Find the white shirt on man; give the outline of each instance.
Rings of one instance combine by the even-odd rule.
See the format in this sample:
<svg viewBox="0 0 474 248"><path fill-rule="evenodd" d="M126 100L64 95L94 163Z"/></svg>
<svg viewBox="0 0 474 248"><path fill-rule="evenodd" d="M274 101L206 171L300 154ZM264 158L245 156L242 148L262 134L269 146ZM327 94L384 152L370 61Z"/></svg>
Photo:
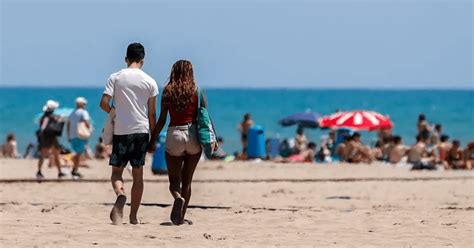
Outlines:
<svg viewBox="0 0 474 248"><path fill-rule="evenodd" d="M147 111L147 107L148 99L158 95L158 86L154 79L138 68L126 68L110 75L104 91L103 93L112 97L115 111L114 135L123 135L141 133L149 133L149 121Z"/></svg>

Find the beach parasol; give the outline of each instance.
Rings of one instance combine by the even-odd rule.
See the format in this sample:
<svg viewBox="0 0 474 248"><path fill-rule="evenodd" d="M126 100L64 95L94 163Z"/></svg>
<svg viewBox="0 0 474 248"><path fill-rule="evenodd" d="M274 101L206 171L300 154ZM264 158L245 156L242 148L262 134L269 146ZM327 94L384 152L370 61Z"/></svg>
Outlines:
<svg viewBox="0 0 474 248"><path fill-rule="evenodd" d="M58 108L54 110L54 114L57 115L67 118L74 110L74 108ZM33 121L35 122L33 123L38 123L41 117L43 116L44 112L42 112L37 114L36 114Z"/></svg>
<svg viewBox="0 0 474 248"><path fill-rule="evenodd" d="M288 116L284 118L279 121L279 124L283 126L288 126L297 125L306 128L317 128L318 126L318 120L321 116L320 114L308 111L301 113L296 113Z"/></svg>
<svg viewBox="0 0 474 248"><path fill-rule="evenodd" d="M320 127L331 128L347 128L355 130L365 130L370 131L374 130L389 129L393 128L393 124L388 116L383 115L379 113L372 111L356 110L358 111L345 112L341 112L337 113L327 116L322 117L319 121Z"/></svg>

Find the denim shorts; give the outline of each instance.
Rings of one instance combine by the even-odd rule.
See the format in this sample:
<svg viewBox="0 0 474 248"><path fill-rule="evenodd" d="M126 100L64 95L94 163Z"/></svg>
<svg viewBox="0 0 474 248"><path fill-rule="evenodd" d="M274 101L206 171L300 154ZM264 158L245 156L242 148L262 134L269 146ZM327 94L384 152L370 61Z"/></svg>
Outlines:
<svg viewBox="0 0 474 248"><path fill-rule="evenodd" d="M170 126L167 132L165 146L165 150L169 155L174 156L194 155L202 152L201 146L198 141L197 130L197 125L193 124L187 124L189 125L177 126Z"/></svg>

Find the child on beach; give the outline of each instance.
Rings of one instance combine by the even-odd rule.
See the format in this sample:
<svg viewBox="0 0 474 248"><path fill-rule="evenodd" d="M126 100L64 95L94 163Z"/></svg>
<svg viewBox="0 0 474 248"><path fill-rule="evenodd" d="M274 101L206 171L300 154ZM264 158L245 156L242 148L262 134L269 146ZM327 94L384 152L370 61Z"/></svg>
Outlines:
<svg viewBox="0 0 474 248"><path fill-rule="evenodd" d="M11 133L9 134L8 134L6 139L6 143L2 145L2 153L5 158L17 158L18 154L17 149L17 144L15 134Z"/></svg>
<svg viewBox="0 0 474 248"><path fill-rule="evenodd" d="M122 176L124 169L129 162L132 167L133 184L131 192L131 209L129 219L131 224L139 224L137 213L140 205L143 192L143 169L147 147L149 140L149 131L154 129L156 108L156 97L158 93L158 87L154 79L141 70L144 63L145 51L143 46L138 43L133 43L128 46L125 61L128 67L112 74L109 78L104 91L100 104L101 109L108 113L113 109L109 102L112 98L115 111L115 121L113 131L112 152L109 163L112 167L111 181L117 197L114 205L110 213L111 222L116 225L122 223L123 209L127 200L124 188L124 184Z"/></svg>
<svg viewBox="0 0 474 248"><path fill-rule="evenodd" d="M169 180L169 186L170 192L174 199L172 210L170 216L171 222L175 225L180 225L186 223L190 224L193 223L184 219L191 196L191 185L194 172L201 156L202 150L198 140L197 131L197 118L198 104L207 108L207 100L204 93L201 91L202 96L201 103L198 102L199 96L199 91L194 78L192 65L190 61L184 60L178 60L172 67L171 73L167 84L164 89L161 104L161 109L158 121L153 132L148 150L153 153L156 148L156 140L166 123L168 112L170 116L170 121L166 137L165 148L165 157L167 164Z"/></svg>

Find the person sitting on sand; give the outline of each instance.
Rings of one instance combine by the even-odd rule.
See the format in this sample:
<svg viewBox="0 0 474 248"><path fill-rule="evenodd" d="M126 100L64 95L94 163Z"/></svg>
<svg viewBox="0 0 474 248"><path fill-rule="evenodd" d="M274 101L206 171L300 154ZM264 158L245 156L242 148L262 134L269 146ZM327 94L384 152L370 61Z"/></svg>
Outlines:
<svg viewBox="0 0 474 248"><path fill-rule="evenodd" d="M347 162L354 163L366 162L369 163L373 160L372 159L370 152L370 148L367 147L362 144L360 140L361 135L357 132L354 132L350 141L346 147L347 151Z"/></svg>
<svg viewBox="0 0 474 248"><path fill-rule="evenodd" d="M294 140L295 138L295 153L298 153L302 151L306 150L308 144L308 140L304 133L304 129L302 126L298 126L296 134Z"/></svg>
<svg viewBox="0 0 474 248"><path fill-rule="evenodd" d="M18 154L17 149L17 144L15 134L11 133L9 134L8 134L6 139L6 143L2 145L2 153L5 158L17 158Z"/></svg>
<svg viewBox="0 0 474 248"><path fill-rule="evenodd" d="M372 148L370 152L371 152L371 157L379 161L383 161L384 160L383 153L383 144L380 140L376 142L374 148Z"/></svg>
<svg viewBox="0 0 474 248"><path fill-rule="evenodd" d="M469 142L465 150L464 151L464 160L465 168L468 169L473 169L474 163L474 142Z"/></svg>
<svg viewBox="0 0 474 248"><path fill-rule="evenodd" d="M335 150L335 154L341 162L342 161L347 161L348 157L348 145L352 139L353 138L349 135L345 133L344 133L342 137L342 141L343 140L340 144L338 144Z"/></svg>
<svg viewBox="0 0 474 248"><path fill-rule="evenodd" d="M155 80L143 71L141 69L144 63L145 51L143 46L139 43L133 43L128 46L125 61L128 67L112 74L109 78L102 96L100 104L101 109L108 114L112 109L110 101L113 100L113 105L115 109L115 120L113 129L112 152L109 163L112 167L111 179L112 185L116 195L116 200L110 214L111 221L115 225L122 223L123 213L123 209L127 200L124 188L124 184L122 176L124 169L129 162L132 167L133 184L131 192L131 208L129 218L130 224L140 224L137 214L140 205L144 187L143 182L143 167L145 163L148 142L150 137L149 132L154 129L156 114L156 97L158 93L158 87Z"/></svg>
<svg viewBox="0 0 474 248"><path fill-rule="evenodd" d="M169 183L169 189L174 201L170 216L171 222L175 225L180 225L186 223L191 224L191 222L184 219L191 196L191 186L194 172L201 157L202 149L198 140L197 127L197 118L198 106L208 107L207 99L203 91L197 87L194 76L192 62L185 60L178 60L172 67L168 82L163 91L163 95L161 101L161 109L159 118L152 135L148 151L154 152L156 145L156 139L166 123L168 112L170 116L170 121L166 137L165 148L165 157L168 169Z"/></svg>
<svg viewBox="0 0 474 248"><path fill-rule="evenodd" d="M436 166L434 162L434 157L432 157L432 154L428 153L427 149L426 140L427 139L424 135L420 134L416 136L417 143L410 148L407 155L408 156L407 161L409 163L413 164L412 170L424 169L428 169L431 170L436 169Z"/></svg>
<svg viewBox="0 0 474 248"><path fill-rule="evenodd" d="M300 163L304 162L306 163L310 163L314 162L314 158L316 154L316 150L317 146L315 143L311 142L310 142L305 150L302 151L297 154L292 155L282 162Z"/></svg>
<svg viewBox="0 0 474 248"><path fill-rule="evenodd" d="M463 156L463 152L461 148L461 145L459 140L453 140L451 148L447 151L446 158L445 169L463 169L465 168Z"/></svg>
<svg viewBox="0 0 474 248"><path fill-rule="evenodd" d="M98 143L95 145L94 154L94 158L100 160L105 159L110 157L109 149L108 148L104 143L102 137L99 137Z"/></svg>
<svg viewBox="0 0 474 248"><path fill-rule="evenodd" d="M245 156L246 156L247 152L248 138L248 131L254 124L253 120L251 119L251 115L248 113L246 113L243 118L243 121L239 124L238 129L241 134L242 151L242 155Z"/></svg>
<svg viewBox="0 0 474 248"><path fill-rule="evenodd" d="M388 161L391 163L395 164L400 162L403 156L404 157L406 155L408 150L406 146L402 144L402 139L400 136L396 135L397 136L393 136L393 147L389 150L388 157Z"/></svg>

